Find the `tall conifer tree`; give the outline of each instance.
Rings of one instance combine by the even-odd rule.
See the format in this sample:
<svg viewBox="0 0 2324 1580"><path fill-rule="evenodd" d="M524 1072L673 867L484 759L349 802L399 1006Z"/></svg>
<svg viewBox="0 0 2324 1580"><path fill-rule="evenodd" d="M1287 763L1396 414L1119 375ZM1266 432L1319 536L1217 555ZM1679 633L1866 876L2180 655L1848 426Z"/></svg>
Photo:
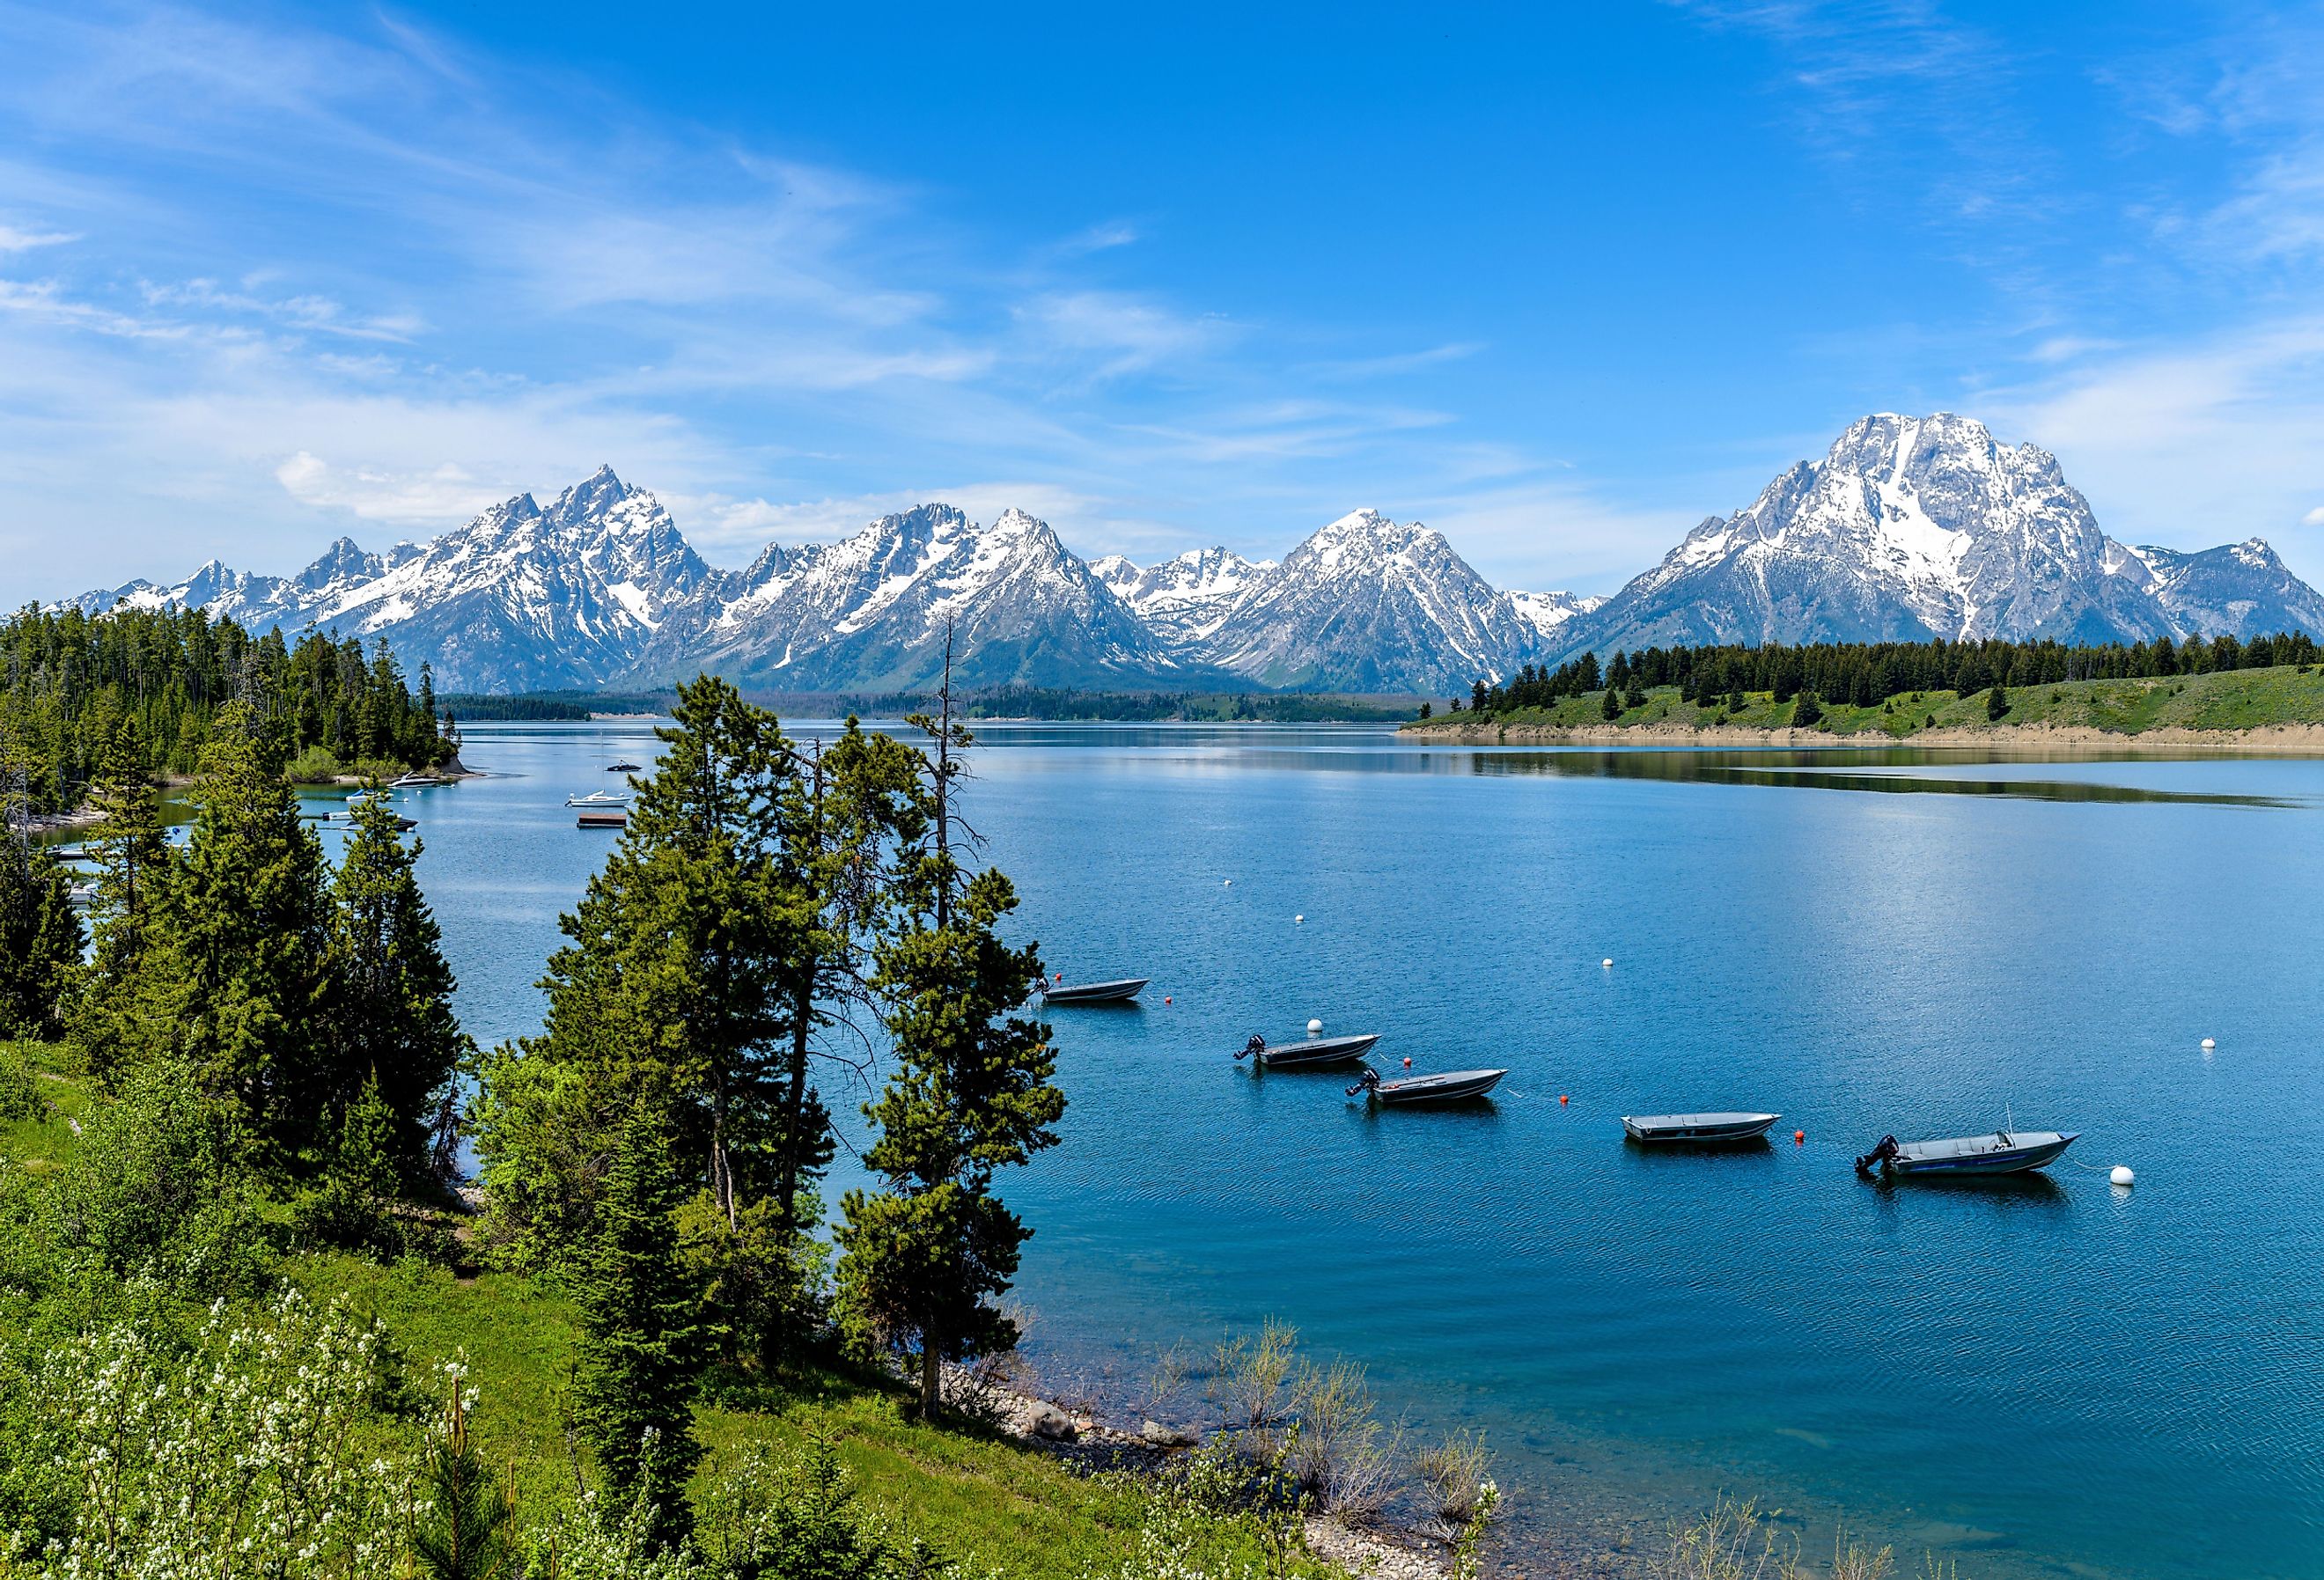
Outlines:
<svg viewBox="0 0 2324 1580"><path fill-rule="evenodd" d="M915 716L933 748L922 753L926 832L902 872L903 928L881 947L876 984L891 1006L886 1021L899 1065L881 1099L864 1109L881 1132L864 1160L884 1181L879 1191L852 1190L844 1199L839 1275L843 1312L859 1338L917 1354L921 1410L931 1416L941 1405L941 1363L1012 1347L1017 1329L991 1301L1010 1285L1028 1229L993 1193L995 1172L1055 1143L1065 1098L1051 1082L1055 1066L1047 1026L1014 1015L1043 975L1036 947L1010 947L996 931L1017 901L1009 881L996 870L965 876L954 789L972 735L952 719L948 659L940 716Z"/></svg>
<svg viewBox="0 0 2324 1580"><path fill-rule="evenodd" d="M440 932L415 877L421 842L404 845L394 812L383 797L365 796L352 806L353 827L334 883L332 967L331 1104L341 1108L369 1081L393 1116L392 1159L406 1179L422 1174L433 1150L428 1127L442 1109L445 1091L469 1045L450 1007L455 979L440 951Z"/></svg>
<svg viewBox="0 0 2324 1580"><path fill-rule="evenodd" d="M295 799L282 778L281 744L238 702L223 710L190 797L198 809L185 857L175 867L141 964L139 1012L148 1039L186 1059L212 1091L232 1100L247 1132L293 1153L329 1136L324 1123L333 1083L327 1017L331 925L327 869L318 836L299 818Z"/></svg>
<svg viewBox="0 0 2324 1580"><path fill-rule="evenodd" d="M672 1163L670 1134L642 1105L625 1123L606 1179L598 1230L581 1290L582 1335L576 1389L577 1418L613 1492L624 1501L643 1496L654 1508L657 1534L673 1540L687 1529L683 1488L702 1451L692 1432L692 1407L706 1345L700 1296L678 1258L671 1215L689 1193Z"/></svg>

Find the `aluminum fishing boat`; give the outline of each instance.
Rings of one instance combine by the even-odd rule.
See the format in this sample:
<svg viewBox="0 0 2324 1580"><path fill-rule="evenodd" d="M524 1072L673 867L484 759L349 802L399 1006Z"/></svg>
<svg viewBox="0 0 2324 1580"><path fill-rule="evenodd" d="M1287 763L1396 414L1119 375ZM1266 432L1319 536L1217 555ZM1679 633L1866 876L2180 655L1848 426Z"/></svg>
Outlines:
<svg viewBox="0 0 2324 1580"><path fill-rule="evenodd" d="M1372 1101L1388 1105L1411 1105L1450 1103L1481 1098L1492 1090L1508 1072L1503 1069L1475 1069L1381 1080L1377 1071L1367 1065L1363 1080L1347 1089L1348 1095L1367 1093Z"/></svg>
<svg viewBox="0 0 2324 1580"><path fill-rule="evenodd" d="M1243 1049L1235 1054L1236 1058L1255 1058L1267 1068L1324 1068L1356 1063L1379 1040L1379 1033L1308 1038L1299 1042L1271 1046L1255 1032Z"/></svg>
<svg viewBox="0 0 2324 1580"><path fill-rule="evenodd" d="M1872 1151L1856 1160L1857 1170L1868 1175L1877 1169L1891 1176L1948 1177L1987 1177L2020 1173L2043 1169L2065 1152L2080 1132L2004 1131L1987 1135L1899 1143L1893 1135L1884 1137Z"/></svg>
<svg viewBox="0 0 2324 1580"><path fill-rule="evenodd" d="M1133 1000L1151 979L1120 979L1112 981L1086 984L1045 985L1042 991L1045 1003L1052 1006L1124 1003Z"/></svg>
<svg viewBox="0 0 2324 1580"><path fill-rule="evenodd" d="M1705 1113L1621 1117L1628 1137L1642 1143L1689 1143L1697 1145L1744 1141L1761 1138L1781 1117L1780 1113L1729 1112Z"/></svg>

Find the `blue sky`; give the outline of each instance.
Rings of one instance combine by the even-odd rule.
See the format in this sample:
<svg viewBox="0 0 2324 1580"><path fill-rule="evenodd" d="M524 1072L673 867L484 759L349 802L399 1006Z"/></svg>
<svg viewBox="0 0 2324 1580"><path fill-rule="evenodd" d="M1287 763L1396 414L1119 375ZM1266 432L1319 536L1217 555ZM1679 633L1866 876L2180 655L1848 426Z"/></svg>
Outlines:
<svg viewBox="0 0 2324 1580"><path fill-rule="evenodd" d="M2186 548L2264 535L2305 575L2324 572L2324 11L2227 5L1655 3L1495 7L1075 6L25 6L0 7L0 602L183 572L214 553L245 569L290 571L343 531L368 546L428 536L522 488L549 493L605 462L660 494L713 561L740 564L769 539L829 538L918 499L1033 509L1080 551L1148 558L1213 541L1270 556L1355 505L1431 522L1500 585L1607 591L1868 410L1960 410L2053 450L2116 536Z"/></svg>

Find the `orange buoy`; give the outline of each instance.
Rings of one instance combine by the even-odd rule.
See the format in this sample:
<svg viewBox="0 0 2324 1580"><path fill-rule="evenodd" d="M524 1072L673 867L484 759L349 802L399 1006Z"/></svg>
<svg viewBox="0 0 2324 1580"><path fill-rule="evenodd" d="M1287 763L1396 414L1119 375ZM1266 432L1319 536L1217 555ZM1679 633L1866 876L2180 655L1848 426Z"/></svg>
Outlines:
<svg viewBox="0 0 2324 1580"><path fill-rule="evenodd" d="M1569 1098L1567 1095L1561 1094L1559 1100L1562 1106L1569 1104Z"/></svg>
<svg viewBox="0 0 2324 1580"><path fill-rule="evenodd" d="M1166 995L1164 1003L1165 1002L1166 1005L1171 1003L1172 1002L1170 995Z"/></svg>
<svg viewBox="0 0 2324 1580"><path fill-rule="evenodd" d="M1794 1139L1796 1145L1803 1144L1804 1137L1804 1130L1795 1130Z"/></svg>
<svg viewBox="0 0 2324 1580"><path fill-rule="evenodd" d="M1412 1062L1410 1056L1406 1056L1403 1060L1403 1066L1407 1068L1411 1067Z"/></svg>

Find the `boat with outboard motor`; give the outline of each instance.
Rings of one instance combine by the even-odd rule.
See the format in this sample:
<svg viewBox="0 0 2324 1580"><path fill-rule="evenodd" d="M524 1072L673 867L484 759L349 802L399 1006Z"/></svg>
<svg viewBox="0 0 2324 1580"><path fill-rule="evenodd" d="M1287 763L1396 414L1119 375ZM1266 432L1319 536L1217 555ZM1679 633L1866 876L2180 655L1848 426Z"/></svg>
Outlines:
<svg viewBox="0 0 2324 1580"><path fill-rule="evenodd" d="M1358 1062L1380 1039L1379 1034L1360 1034L1327 1037L1313 1035L1299 1042L1269 1046L1259 1033L1253 1033L1235 1058L1255 1058L1264 1068L1327 1068Z"/></svg>
<svg viewBox="0 0 2324 1580"><path fill-rule="evenodd" d="M1780 1113L1731 1112L1713 1112L1679 1114L1621 1116L1628 1139L1647 1144L1684 1144L1705 1145L1739 1142L1760 1139L1781 1117Z"/></svg>
<svg viewBox="0 0 2324 1580"><path fill-rule="evenodd" d="M1362 1080L1347 1089L1347 1095L1367 1094L1371 1101L1391 1105L1412 1105L1458 1102L1481 1098L1490 1092L1508 1073L1506 1069L1480 1069L1448 1072L1384 1080L1367 1064Z"/></svg>
<svg viewBox="0 0 2324 1580"><path fill-rule="evenodd" d="M1868 1176L1876 1170L1895 1177L1988 1177L2022 1173L2044 1168L2066 1151L2080 1132L2004 1131L1986 1135L1901 1143L1892 1135L1885 1136L1870 1152L1854 1160L1858 1172Z"/></svg>
<svg viewBox="0 0 2324 1580"><path fill-rule="evenodd" d="M585 794L569 795L566 806L570 808L622 808L628 805L632 798L627 793L598 790Z"/></svg>
<svg viewBox="0 0 2324 1580"><path fill-rule="evenodd" d="M1041 990L1045 1003L1049 1006L1070 1006L1084 1004L1118 1003L1132 1001L1151 979L1120 979L1112 981L1085 984L1045 985Z"/></svg>

